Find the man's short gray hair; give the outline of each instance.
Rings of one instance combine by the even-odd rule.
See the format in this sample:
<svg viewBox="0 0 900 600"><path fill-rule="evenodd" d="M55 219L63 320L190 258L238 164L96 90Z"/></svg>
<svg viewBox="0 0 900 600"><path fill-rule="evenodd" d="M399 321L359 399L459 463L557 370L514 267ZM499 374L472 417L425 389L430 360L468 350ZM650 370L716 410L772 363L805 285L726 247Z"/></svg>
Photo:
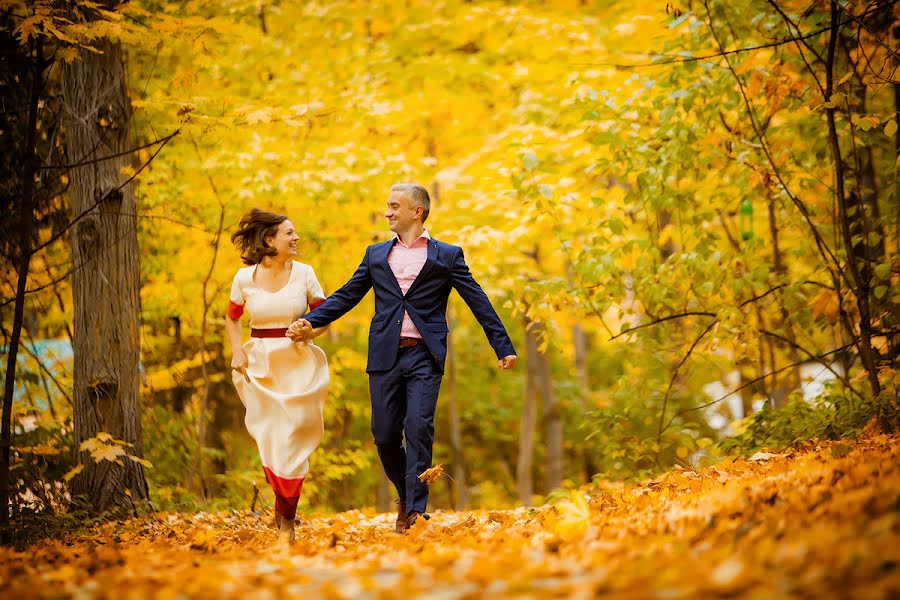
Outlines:
<svg viewBox="0 0 900 600"><path fill-rule="evenodd" d="M406 193L411 206L423 206L422 222L424 223L429 215L430 211L430 197L428 192L422 185L403 183L401 184L396 184L391 187L391 191L401 191Z"/></svg>

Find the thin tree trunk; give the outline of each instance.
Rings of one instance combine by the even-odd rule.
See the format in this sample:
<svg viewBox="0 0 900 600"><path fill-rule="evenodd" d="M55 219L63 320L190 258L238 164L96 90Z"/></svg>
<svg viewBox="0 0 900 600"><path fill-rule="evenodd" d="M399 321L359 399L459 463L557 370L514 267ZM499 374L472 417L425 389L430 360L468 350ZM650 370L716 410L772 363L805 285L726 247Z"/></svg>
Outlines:
<svg viewBox="0 0 900 600"><path fill-rule="evenodd" d="M582 415L586 415L590 410L589 400L591 392L587 362L589 343L588 335L582 327L577 324L572 328L576 375L579 388L579 407ZM582 442L577 445L576 457L583 470L583 478L585 482L589 482L597 469L586 444Z"/></svg>
<svg viewBox="0 0 900 600"><path fill-rule="evenodd" d="M198 471L202 470L202 455L207 443L207 415L209 407L210 378L207 366L208 358L207 343L208 315L210 307L215 298L215 293L211 299L208 292L218 255L219 244L224 227L225 207L218 195L218 191L211 177L207 177L215 195L219 201L220 212L218 226L213 240L212 247L213 252L208 271L202 283L202 310L200 340L201 364L201 372L204 383L200 398L200 406L197 419L197 446L188 478L188 492L192 491L195 477ZM201 492L205 498L206 490L201 476Z"/></svg>
<svg viewBox="0 0 900 600"><path fill-rule="evenodd" d="M562 486L564 470L563 443L564 439L564 432L560 405L553 388L551 367L547 355L538 350L535 356L537 364L538 387L541 400L546 467L546 492L548 493ZM535 331L536 336L545 329L543 324L539 324Z"/></svg>
<svg viewBox="0 0 900 600"><path fill-rule="evenodd" d="M453 510L464 510L468 504L468 496L465 475L463 449L459 415L457 407L454 344L450 343L453 335L448 333L445 371L446 381L446 396L448 405L450 421L450 443L453 456L452 477Z"/></svg>
<svg viewBox="0 0 900 600"><path fill-rule="evenodd" d="M130 166L130 108L125 87L125 75L120 46L105 39L95 45L102 53L84 52L79 60L62 65L68 156L71 164L89 163L74 167L70 173L72 206L75 220L84 215L72 229L74 329L74 440L78 462L86 467L72 482L73 495L84 495L97 513L115 507L131 510L133 500L148 498L148 488L141 465L130 459L118 464L109 461L95 462L88 453L78 450L81 443L103 431L129 444L128 453L142 457L139 384L139 260L136 231L136 201L130 180L121 169Z"/></svg>
<svg viewBox="0 0 900 600"><path fill-rule="evenodd" d="M534 490L533 479L533 468L538 387L537 340L536 336L531 329L531 323L526 317L525 324L526 358L526 377L524 401L520 423L519 444L516 472L516 482L519 501L526 506L531 505Z"/></svg>
<svg viewBox="0 0 900 600"><path fill-rule="evenodd" d="M847 256L847 267L850 273L859 312L860 340L858 346L860 357L868 376L873 398L879 396L881 389L878 377L875 353L872 344L872 328L869 297L870 287L868 277L862 276L854 253L847 197L844 186L844 167L835 122L835 109L827 106L826 113L829 136L834 161L836 192L839 209L838 220L843 242ZM833 91L833 73L836 47L840 25L840 9L836 0L831 0L831 28L826 65L826 99L830 97Z"/></svg>
<svg viewBox="0 0 900 600"><path fill-rule="evenodd" d="M802 379L799 366L801 359L796 347L796 338L789 314L785 306L782 290L779 290L776 295L780 313L780 324L790 344L778 344L786 350L790 363L795 365L791 371L792 376L784 381L782 385L785 389L774 389L772 398L774 408L780 408L785 405L790 391L800 389ZM771 239L773 246L772 254L773 270L779 278L787 274L787 270L784 264L779 244L779 233L775 208L775 198L767 185L765 191L767 199L768 219ZM774 363L771 368L775 369L776 365ZM764 327L762 322L759 327Z"/></svg>
<svg viewBox="0 0 900 600"><path fill-rule="evenodd" d="M0 419L0 502L2 506L0 513L0 538L5 544L9 539L9 526L11 493L10 478L12 434L11 419L17 355L23 324L26 286L32 253L31 241L34 219L35 184L37 119L44 67L42 41L36 40L32 49L35 58L30 75L30 82L25 152L22 158L24 162L24 172L21 202L21 229L19 233L16 298L14 306L13 323L9 341L2 411Z"/></svg>
<svg viewBox="0 0 900 600"><path fill-rule="evenodd" d="M384 468L378 468L378 479L376 489L376 512L383 513L391 511L391 500L390 483L383 469Z"/></svg>

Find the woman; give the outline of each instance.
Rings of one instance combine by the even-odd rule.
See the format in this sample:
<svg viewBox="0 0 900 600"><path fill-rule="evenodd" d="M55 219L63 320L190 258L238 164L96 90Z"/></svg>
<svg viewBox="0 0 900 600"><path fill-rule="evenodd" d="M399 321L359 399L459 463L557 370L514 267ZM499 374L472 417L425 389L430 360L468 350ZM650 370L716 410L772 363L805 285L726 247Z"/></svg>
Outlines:
<svg viewBox="0 0 900 600"><path fill-rule="evenodd" d="M247 267L239 269L234 278L226 321L226 328L232 350L232 379L246 410L245 423L250 434L256 441L267 480L275 492L276 523L279 529L279 541L294 540L294 519L301 488L309 469L308 458L321 441L324 431L322 411L329 381L329 373L325 354L320 348L304 341L293 342L288 330L293 321L324 301L323 291L311 267L294 260L298 237L291 222L284 216L254 208L242 218L232 237ZM250 340L242 345L241 315L246 311L250 319ZM310 338L320 335L326 328L311 331Z"/></svg>

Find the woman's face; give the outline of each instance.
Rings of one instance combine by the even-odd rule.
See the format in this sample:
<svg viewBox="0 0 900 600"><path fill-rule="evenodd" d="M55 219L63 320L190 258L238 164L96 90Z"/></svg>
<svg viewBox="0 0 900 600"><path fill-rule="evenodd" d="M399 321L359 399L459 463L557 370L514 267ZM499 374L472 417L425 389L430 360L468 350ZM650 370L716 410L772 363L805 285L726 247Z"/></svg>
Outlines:
<svg viewBox="0 0 900 600"><path fill-rule="evenodd" d="M266 242L277 251L277 256L282 258L295 256L297 253L297 242L299 238L295 231L292 222L286 219L279 225L275 235L266 238Z"/></svg>

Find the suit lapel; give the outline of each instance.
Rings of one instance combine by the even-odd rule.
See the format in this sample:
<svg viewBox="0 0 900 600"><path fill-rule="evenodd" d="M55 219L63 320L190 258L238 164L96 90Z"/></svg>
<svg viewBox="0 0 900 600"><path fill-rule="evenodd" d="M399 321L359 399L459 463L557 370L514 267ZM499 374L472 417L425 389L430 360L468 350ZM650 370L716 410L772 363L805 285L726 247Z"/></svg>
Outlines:
<svg viewBox="0 0 900 600"><path fill-rule="evenodd" d="M381 265L386 276L391 282L389 285L395 290L398 295L402 297L403 294L396 277L388 262L388 256L396 241L396 238L384 243L381 249L381 255L376 257L376 262Z"/></svg>
<svg viewBox="0 0 900 600"><path fill-rule="evenodd" d="M438 254L438 249L437 242L433 239L428 239L427 256L426 261L418 275L407 292L407 296L411 294L416 288L426 277L428 273L433 267L436 261Z"/></svg>

